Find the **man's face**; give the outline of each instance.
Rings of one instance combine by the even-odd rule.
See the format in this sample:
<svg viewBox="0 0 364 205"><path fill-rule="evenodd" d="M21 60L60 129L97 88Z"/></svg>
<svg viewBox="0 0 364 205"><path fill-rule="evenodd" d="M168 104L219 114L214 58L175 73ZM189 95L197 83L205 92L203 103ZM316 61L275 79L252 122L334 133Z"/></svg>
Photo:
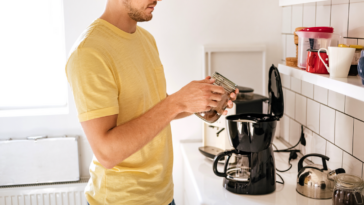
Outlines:
<svg viewBox="0 0 364 205"><path fill-rule="evenodd" d="M134 20L138 22L148 21L152 19L153 16L152 13L157 3L157 0L123 0L123 3L126 7L129 17Z"/></svg>

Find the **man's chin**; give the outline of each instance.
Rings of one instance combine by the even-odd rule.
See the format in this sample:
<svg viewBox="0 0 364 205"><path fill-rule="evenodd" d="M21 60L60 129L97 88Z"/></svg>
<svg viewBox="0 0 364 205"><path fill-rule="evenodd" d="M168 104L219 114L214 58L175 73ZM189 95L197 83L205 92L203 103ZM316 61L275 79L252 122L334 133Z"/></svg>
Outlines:
<svg viewBox="0 0 364 205"><path fill-rule="evenodd" d="M144 22L152 20L153 16L152 14L148 15L146 15L146 16L142 18L144 19L141 19L137 22Z"/></svg>

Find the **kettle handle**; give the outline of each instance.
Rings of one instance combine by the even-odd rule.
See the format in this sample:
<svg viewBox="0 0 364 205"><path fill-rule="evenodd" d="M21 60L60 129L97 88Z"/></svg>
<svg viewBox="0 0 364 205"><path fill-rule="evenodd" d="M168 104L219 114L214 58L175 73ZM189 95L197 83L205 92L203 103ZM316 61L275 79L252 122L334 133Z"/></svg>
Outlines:
<svg viewBox="0 0 364 205"><path fill-rule="evenodd" d="M226 172L227 164L230 158L231 154L235 152L235 150L231 150L229 151L225 151L220 153L216 156L215 157L213 163L213 171L217 176L222 177L226 177ZM225 163L226 163L224 167L224 171L223 173L218 171L217 168L218 161L222 158L226 156L226 155L230 155L229 156Z"/></svg>
<svg viewBox="0 0 364 205"><path fill-rule="evenodd" d="M299 160L298 165L298 173L303 167L303 161L308 157L312 156L317 157L321 157L323 166L323 170L328 170L326 161L329 161L330 158L324 155L316 153L311 153L313 154L308 154L304 156Z"/></svg>

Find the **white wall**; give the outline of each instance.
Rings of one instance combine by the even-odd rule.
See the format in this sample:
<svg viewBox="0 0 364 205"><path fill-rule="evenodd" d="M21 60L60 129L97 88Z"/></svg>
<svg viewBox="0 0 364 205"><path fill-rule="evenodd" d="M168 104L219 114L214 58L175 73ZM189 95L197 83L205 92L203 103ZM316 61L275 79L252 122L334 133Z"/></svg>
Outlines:
<svg viewBox="0 0 364 205"><path fill-rule="evenodd" d="M201 79L202 75L202 58L201 49L203 44L244 44L263 43L267 45L267 64L277 64L280 60L282 51L280 47L281 35L281 10L278 6L278 0L227 0L223 1L209 0L191 1L193 0L178 1L167 0L159 2L154 12L153 21L139 24L154 34L159 50L161 59L165 69L167 81L168 93L173 93L192 80ZM70 89L70 114L61 116L23 117L0 119L0 138L19 137L36 134L82 134L82 130L78 122L75 107ZM99 17L104 7L105 0L64 0L65 12L66 46L68 52L78 36L95 18ZM172 129L174 141L175 161L174 169L175 197L177 204L182 204L182 192L181 187L183 180L181 174L182 165L178 141L186 139L201 139L201 120L194 116L188 118L172 122ZM89 147L83 136L83 165L82 170L85 177L90 157Z"/></svg>

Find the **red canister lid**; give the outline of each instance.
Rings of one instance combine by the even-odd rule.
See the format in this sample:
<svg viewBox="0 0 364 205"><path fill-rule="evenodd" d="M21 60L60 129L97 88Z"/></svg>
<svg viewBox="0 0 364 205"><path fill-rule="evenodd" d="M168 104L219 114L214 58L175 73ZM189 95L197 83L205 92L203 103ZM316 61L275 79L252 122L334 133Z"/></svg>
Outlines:
<svg viewBox="0 0 364 205"><path fill-rule="evenodd" d="M316 32L329 33L333 33L334 29L333 27L307 27L309 28L305 28L299 31L306 32Z"/></svg>

